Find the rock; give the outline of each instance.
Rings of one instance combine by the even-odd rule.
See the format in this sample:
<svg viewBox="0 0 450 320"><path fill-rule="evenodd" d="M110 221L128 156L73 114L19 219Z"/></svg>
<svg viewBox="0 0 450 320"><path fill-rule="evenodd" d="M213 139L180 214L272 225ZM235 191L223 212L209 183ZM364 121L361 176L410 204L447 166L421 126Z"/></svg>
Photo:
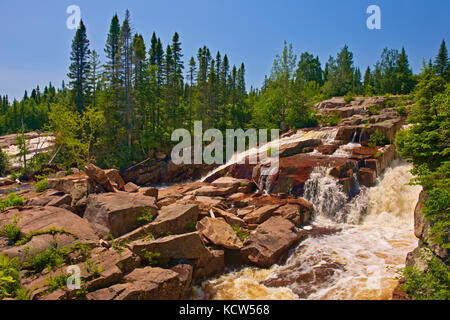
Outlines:
<svg viewBox="0 0 450 320"><path fill-rule="evenodd" d="M281 217L271 217L271 218L259 226L253 231L251 233L245 241L240 253L244 256L247 257L248 261L260 267L268 267L280 261L288 251L301 240L303 233L297 229L293 223Z"/></svg>
<svg viewBox="0 0 450 320"><path fill-rule="evenodd" d="M90 163L85 166L85 171L87 176L91 178L94 182L98 184L107 192L115 192L114 188L110 180L104 171L91 163Z"/></svg>
<svg viewBox="0 0 450 320"><path fill-rule="evenodd" d="M89 181L89 177L84 174L76 174L58 178L47 178L49 188L63 192L70 195L72 197L72 201L71 206L77 213L81 214L86 207L86 203L87 197L93 190L93 186Z"/></svg>
<svg viewBox="0 0 450 320"><path fill-rule="evenodd" d="M277 204L273 205L267 205L257 209L250 213L246 215L243 219L246 223L251 224L260 224L262 223L271 217L273 212L281 206L280 204Z"/></svg>
<svg viewBox="0 0 450 320"><path fill-rule="evenodd" d="M414 233L417 238L422 239L423 239L423 236L425 228L426 220L422 213L422 209L424 205L423 202L425 198L425 194L423 190L419 193L419 198L415 208L414 215Z"/></svg>
<svg viewBox="0 0 450 320"><path fill-rule="evenodd" d="M311 139L307 140L302 140L280 146L279 155L281 157L285 157L294 155L302 152L304 148L309 148L316 147L322 144L322 141L319 139Z"/></svg>
<svg viewBox="0 0 450 320"><path fill-rule="evenodd" d="M212 278L210 277L216 276L221 273L225 270L225 252L222 250L209 250L210 254L203 259L199 261L194 270L193 279L196 284L207 278Z"/></svg>
<svg viewBox="0 0 450 320"><path fill-rule="evenodd" d="M358 171L357 176L358 182L362 185L366 186L367 187L371 187L375 185L376 181L376 172L371 169L367 168L362 168Z"/></svg>
<svg viewBox="0 0 450 320"><path fill-rule="evenodd" d="M114 187L119 190L124 190L125 183L118 170L116 169L106 169L108 170L104 170L104 172Z"/></svg>
<svg viewBox="0 0 450 320"><path fill-rule="evenodd" d="M347 105L345 102L343 97L333 97L333 98L317 103L316 106L320 109L326 109L343 107Z"/></svg>
<svg viewBox="0 0 450 320"><path fill-rule="evenodd" d="M215 216L218 217L223 218L230 226L234 226L245 227L245 221L233 214L224 210L214 207L213 206L212 210Z"/></svg>
<svg viewBox="0 0 450 320"><path fill-rule="evenodd" d="M146 267L144 268L136 269L125 277L124 278L125 283L118 284L111 287L99 290L88 294L87 297L90 300L173 300L180 299L182 293L186 291L185 284L180 279L178 273L172 270L158 268Z"/></svg>
<svg viewBox="0 0 450 320"><path fill-rule="evenodd" d="M56 199L58 199L65 195L63 192L57 190L49 189L43 193L35 197L28 199L25 203L25 205L30 206L45 206L52 201Z"/></svg>
<svg viewBox="0 0 450 320"><path fill-rule="evenodd" d="M26 207L9 209L5 211L0 219L0 225L6 224L11 222L15 216L20 218L18 224L23 235L28 234L33 231L46 231L53 227L57 229L63 229L72 234L58 234L53 237L49 234L44 234L33 236L29 242L23 245L11 247L3 248L2 253L12 257L24 257L27 247L31 248L33 252L41 252L52 247L55 240L59 247L68 246L72 245L75 241L88 240L98 241L98 238L89 223L71 212L60 208L48 206L46 207Z"/></svg>
<svg viewBox="0 0 450 320"><path fill-rule="evenodd" d="M193 273L193 268L191 265L187 264L180 264L171 268L171 270L176 272L177 274L178 272L178 278L180 282L181 286L180 294L179 298L182 299L187 299L188 297L190 286L192 281Z"/></svg>
<svg viewBox="0 0 450 320"><path fill-rule="evenodd" d="M145 196L141 194L137 193L115 192L117 193L93 194L89 195L87 202L87 206L84 217L93 227L100 236L103 237L110 234L116 238L138 227L137 218L149 211L156 218L158 208L154 198Z"/></svg>
<svg viewBox="0 0 450 320"><path fill-rule="evenodd" d="M139 228L118 238L117 241L128 240L136 240L150 232L155 238L163 234L181 234L189 231L189 224L195 226L199 213L198 205L174 205L163 207L154 221Z"/></svg>
<svg viewBox="0 0 450 320"><path fill-rule="evenodd" d="M278 215L290 221L297 226L304 225L308 224L313 212L312 203L309 207L301 206L297 204L291 204L289 203L280 207L275 211L274 210L274 215Z"/></svg>
<svg viewBox="0 0 450 320"><path fill-rule="evenodd" d="M135 193L139 191L139 187L135 184L131 182L128 182L124 187L124 191L130 193Z"/></svg>
<svg viewBox="0 0 450 320"><path fill-rule="evenodd" d="M197 230L211 242L216 245L229 249L234 250L238 250L242 248L242 243L232 228L224 219L220 218L213 218L205 217L197 223Z"/></svg>
<svg viewBox="0 0 450 320"><path fill-rule="evenodd" d="M197 196L206 196L210 197L221 196L225 196L229 194L233 193L237 190L237 186L221 187L208 186L204 186L194 191L194 195Z"/></svg>
<svg viewBox="0 0 450 320"><path fill-rule="evenodd" d="M434 258L433 252L428 248L424 247L417 247L417 248L407 254L406 261L406 266L409 267L413 267L419 270L420 271L424 272L428 270L428 263L427 261L433 258Z"/></svg>
<svg viewBox="0 0 450 320"><path fill-rule="evenodd" d="M146 196L154 197L157 201L158 199L158 189L153 187L148 187L150 188L142 188L138 191Z"/></svg>
<svg viewBox="0 0 450 320"><path fill-rule="evenodd" d="M7 178L0 178L0 187L11 185L15 183L14 181Z"/></svg>

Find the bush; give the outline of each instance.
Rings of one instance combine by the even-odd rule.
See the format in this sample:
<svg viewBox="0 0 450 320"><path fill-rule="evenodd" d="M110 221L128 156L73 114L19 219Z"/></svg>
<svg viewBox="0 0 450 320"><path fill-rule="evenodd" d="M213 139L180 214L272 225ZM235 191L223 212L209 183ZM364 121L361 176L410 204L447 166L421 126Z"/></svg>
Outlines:
<svg viewBox="0 0 450 320"><path fill-rule="evenodd" d="M369 145L374 146L383 146L387 144L389 144L389 140L381 133L380 133L378 129L377 130L371 136L369 140Z"/></svg>
<svg viewBox="0 0 450 320"><path fill-rule="evenodd" d="M144 248L144 258L148 264L150 266L154 267L158 267L167 268L169 260L166 258L161 257L161 254L147 251Z"/></svg>
<svg viewBox="0 0 450 320"><path fill-rule="evenodd" d="M11 259L6 255L0 255L0 300L7 298L13 298L21 300L28 300L30 296L27 289L22 287L20 283L20 270L21 268L19 260L16 258Z"/></svg>
<svg viewBox="0 0 450 320"><path fill-rule="evenodd" d="M31 271L35 273L39 273L46 268L59 267L64 263L70 252L70 249L66 247L59 249L55 243L54 247L48 249L43 252L35 254L28 255L26 260L24 263L24 268Z"/></svg>
<svg viewBox="0 0 450 320"><path fill-rule="evenodd" d="M369 115L373 116L371 115L379 115L380 113L379 107L374 105L375 106L369 106L368 110L369 114Z"/></svg>
<svg viewBox="0 0 450 320"><path fill-rule="evenodd" d="M402 116L407 116L407 110L405 106L401 106L397 108L396 111L397 115Z"/></svg>
<svg viewBox="0 0 450 320"><path fill-rule="evenodd" d="M243 241L248 237L249 233L250 232L247 232L243 231L241 227L237 226L234 226L232 227L238 237L241 241Z"/></svg>
<svg viewBox="0 0 450 320"><path fill-rule="evenodd" d="M322 125L329 126L337 126L342 120L338 112L335 112L324 115L322 115L320 121Z"/></svg>
<svg viewBox="0 0 450 320"><path fill-rule="evenodd" d="M151 222L153 219L153 215L150 209L144 209L141 211L141 215L138 217L137 218L137 222L138 226L141 226Z"/></svg>
<svg viewBox="0 0 450 320"><path fill-rule="evenodd" d="M44 179L40 180L34 185L35 191L40 193L45 191L49 188L47 178L42 178Z"/></svg>
<svg viewBox="0 0 450 320"><path fill-rule="evenodd" d="M348 104L355 100L355 97L353 93L347 93L344 97L344 101L347 105Z"/></svg>
<svg viewBox="0 0 450 320"><path fill-rule="evenodd" d="M18 224L18 220L16 216L15 216L12 222L12 223L4 225L1 229L0 231L0 235L8 238L9 241L13 243L17 242L20 238L21 234L21 230L19 226L16 224Z"/></svg>
<svg viewBox="0 0 450 320"><path fill-rule="evenodd" d="M8 167L9 164L7 155L0 149L0 176L2 176L6 175L6 171Z"/></svg>
<svg viewBox="0 0 450 320"><path fill-rule="evenodd" d="M21 206L23 205L25 200L21 197L14 193L11 193L8 197L0 201L0 212L5 210L6 208L11 207L17 206Z"/></svg>
<svg viewBox="0 0 450 320"><path fill-rule="evenodd" d="M432 258L427 261L428 267L426 271L422 271L412 267L406 267L403 271L403 275L406 279L405 284L400 288L405 291L410 299L415 300L450 300L450 273L448 267L442 262L436 258Z"/></svg>

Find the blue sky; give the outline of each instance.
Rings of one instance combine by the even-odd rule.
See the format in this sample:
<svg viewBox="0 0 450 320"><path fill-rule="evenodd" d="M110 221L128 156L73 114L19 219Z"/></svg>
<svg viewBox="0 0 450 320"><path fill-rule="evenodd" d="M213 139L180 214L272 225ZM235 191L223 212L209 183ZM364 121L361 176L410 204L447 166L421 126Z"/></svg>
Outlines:
<svg viewBox="0 0 450 320"><path fill-rule="evenodd" d="M147 45L154 30L166 46L176 30L180 35L186 60L195 55L199 47L207 45L214 54L219 50L228 54L232 64L246 63L246 84L260 87L265 75L269 73L275 55L281 51L284 40L293 44L296 54L306 51L318 55L323 63L346 44L354 54L355 63L363 69L376 63L384 47L397 48L405 47L414 71L419 71L423 58L434 57L443 38L450 46L450 0L286 0L273 1L259 0L169 0L165 1L71 0L20 1L1 1L0 6L1 17L0 22L1 37L0 60L0 95L7 94L11 97L22 97L25 89L29 91L38 84L42 88L50 81L58 87L66 76L69 63L70 47L75 31L66 28L67 10L68 5L79 5L92 47L104 57L103 50L111 18L117 12L122 22L125 9L130 9L133 29L144 36ZM369 30L366 26L366 8L373 3L381 8L381 30Z"/></svg>

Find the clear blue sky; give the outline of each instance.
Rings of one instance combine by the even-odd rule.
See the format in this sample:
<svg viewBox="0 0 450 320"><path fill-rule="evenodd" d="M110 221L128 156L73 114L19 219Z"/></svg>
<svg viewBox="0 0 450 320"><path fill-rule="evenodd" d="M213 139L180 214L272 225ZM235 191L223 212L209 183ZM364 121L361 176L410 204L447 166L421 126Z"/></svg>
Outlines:
<svg viewBox="0 0 450 320"><path fill-rule="evenodd" d="M50 81L58 87L66 76L69 63L70 47L75 31L66 28L67 17L66 8L71 4L79 5L92 47L104 57L103 50L111 18L117 12L122 22L125 9L130 9L134 31L142 33L147 45L154 30L161 37L165 47L175 31L180 34L185 61L195 54L200 46L207 45L214 54L219 50L227 54L233 64L245 63L247 84L260 87L265 75L269 73L275 55L281 51L284 40L292 43L297 55L301 52L308 51L320 57L322 64L347 43L354 54L355 63L363 70L369 65L374 65L384 47L397 48L406 47L414 72L419 71L423 58L434 57L443 38L450 46L450 0L281 0L277 1L255 0L169 0L165 1L71 0L45 0L39 1L22 0L18 1L1 1L0 6L1 17L0 22L1 38L0 61L0 94L7 94L11 97L22 97L24 90L30 90L38 84L42 88ZM381 7L382 30L369 30L366 26L366 9L371 3Z"/></svg>

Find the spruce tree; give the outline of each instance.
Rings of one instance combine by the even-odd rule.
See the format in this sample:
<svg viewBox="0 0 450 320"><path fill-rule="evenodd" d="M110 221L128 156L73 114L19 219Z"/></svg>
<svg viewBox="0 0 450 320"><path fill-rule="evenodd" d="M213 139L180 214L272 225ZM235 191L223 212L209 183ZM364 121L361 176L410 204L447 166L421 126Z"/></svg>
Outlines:
<svg viewBox="0 0 450 320"><path fill-rule="evenodd" d="M445 40L443 40L440 47L438 54L435 59L434 66L434 68L437 74L438 75L443 76L448 82L450 79L450 65L447 47L446 46Z"/></svg>
<svg viewBox="0 0 450 320"><path fill-rule="evenodd" d="M89 41L87 38L86 29L82 19L80 25L76 32L72 45L72 50L70 59L72 62L69 68L68 77L71 79L70 84L74 97L75 104L77 109L80 113L85 109L85 95L86 97L88 87L87 82L87 78L89 71Z"/></svg>
<svg viewBox="0 0 450 320"><path fill-rule="evenodd" d="M119 19L116 13L112 19L109 32L107 36L107 40L106 45L104 50L106 54L107 61L104 67L105 69L105 76L107 80L110 84L117 84L119 77L119 49L120 27Z"/></svg>

